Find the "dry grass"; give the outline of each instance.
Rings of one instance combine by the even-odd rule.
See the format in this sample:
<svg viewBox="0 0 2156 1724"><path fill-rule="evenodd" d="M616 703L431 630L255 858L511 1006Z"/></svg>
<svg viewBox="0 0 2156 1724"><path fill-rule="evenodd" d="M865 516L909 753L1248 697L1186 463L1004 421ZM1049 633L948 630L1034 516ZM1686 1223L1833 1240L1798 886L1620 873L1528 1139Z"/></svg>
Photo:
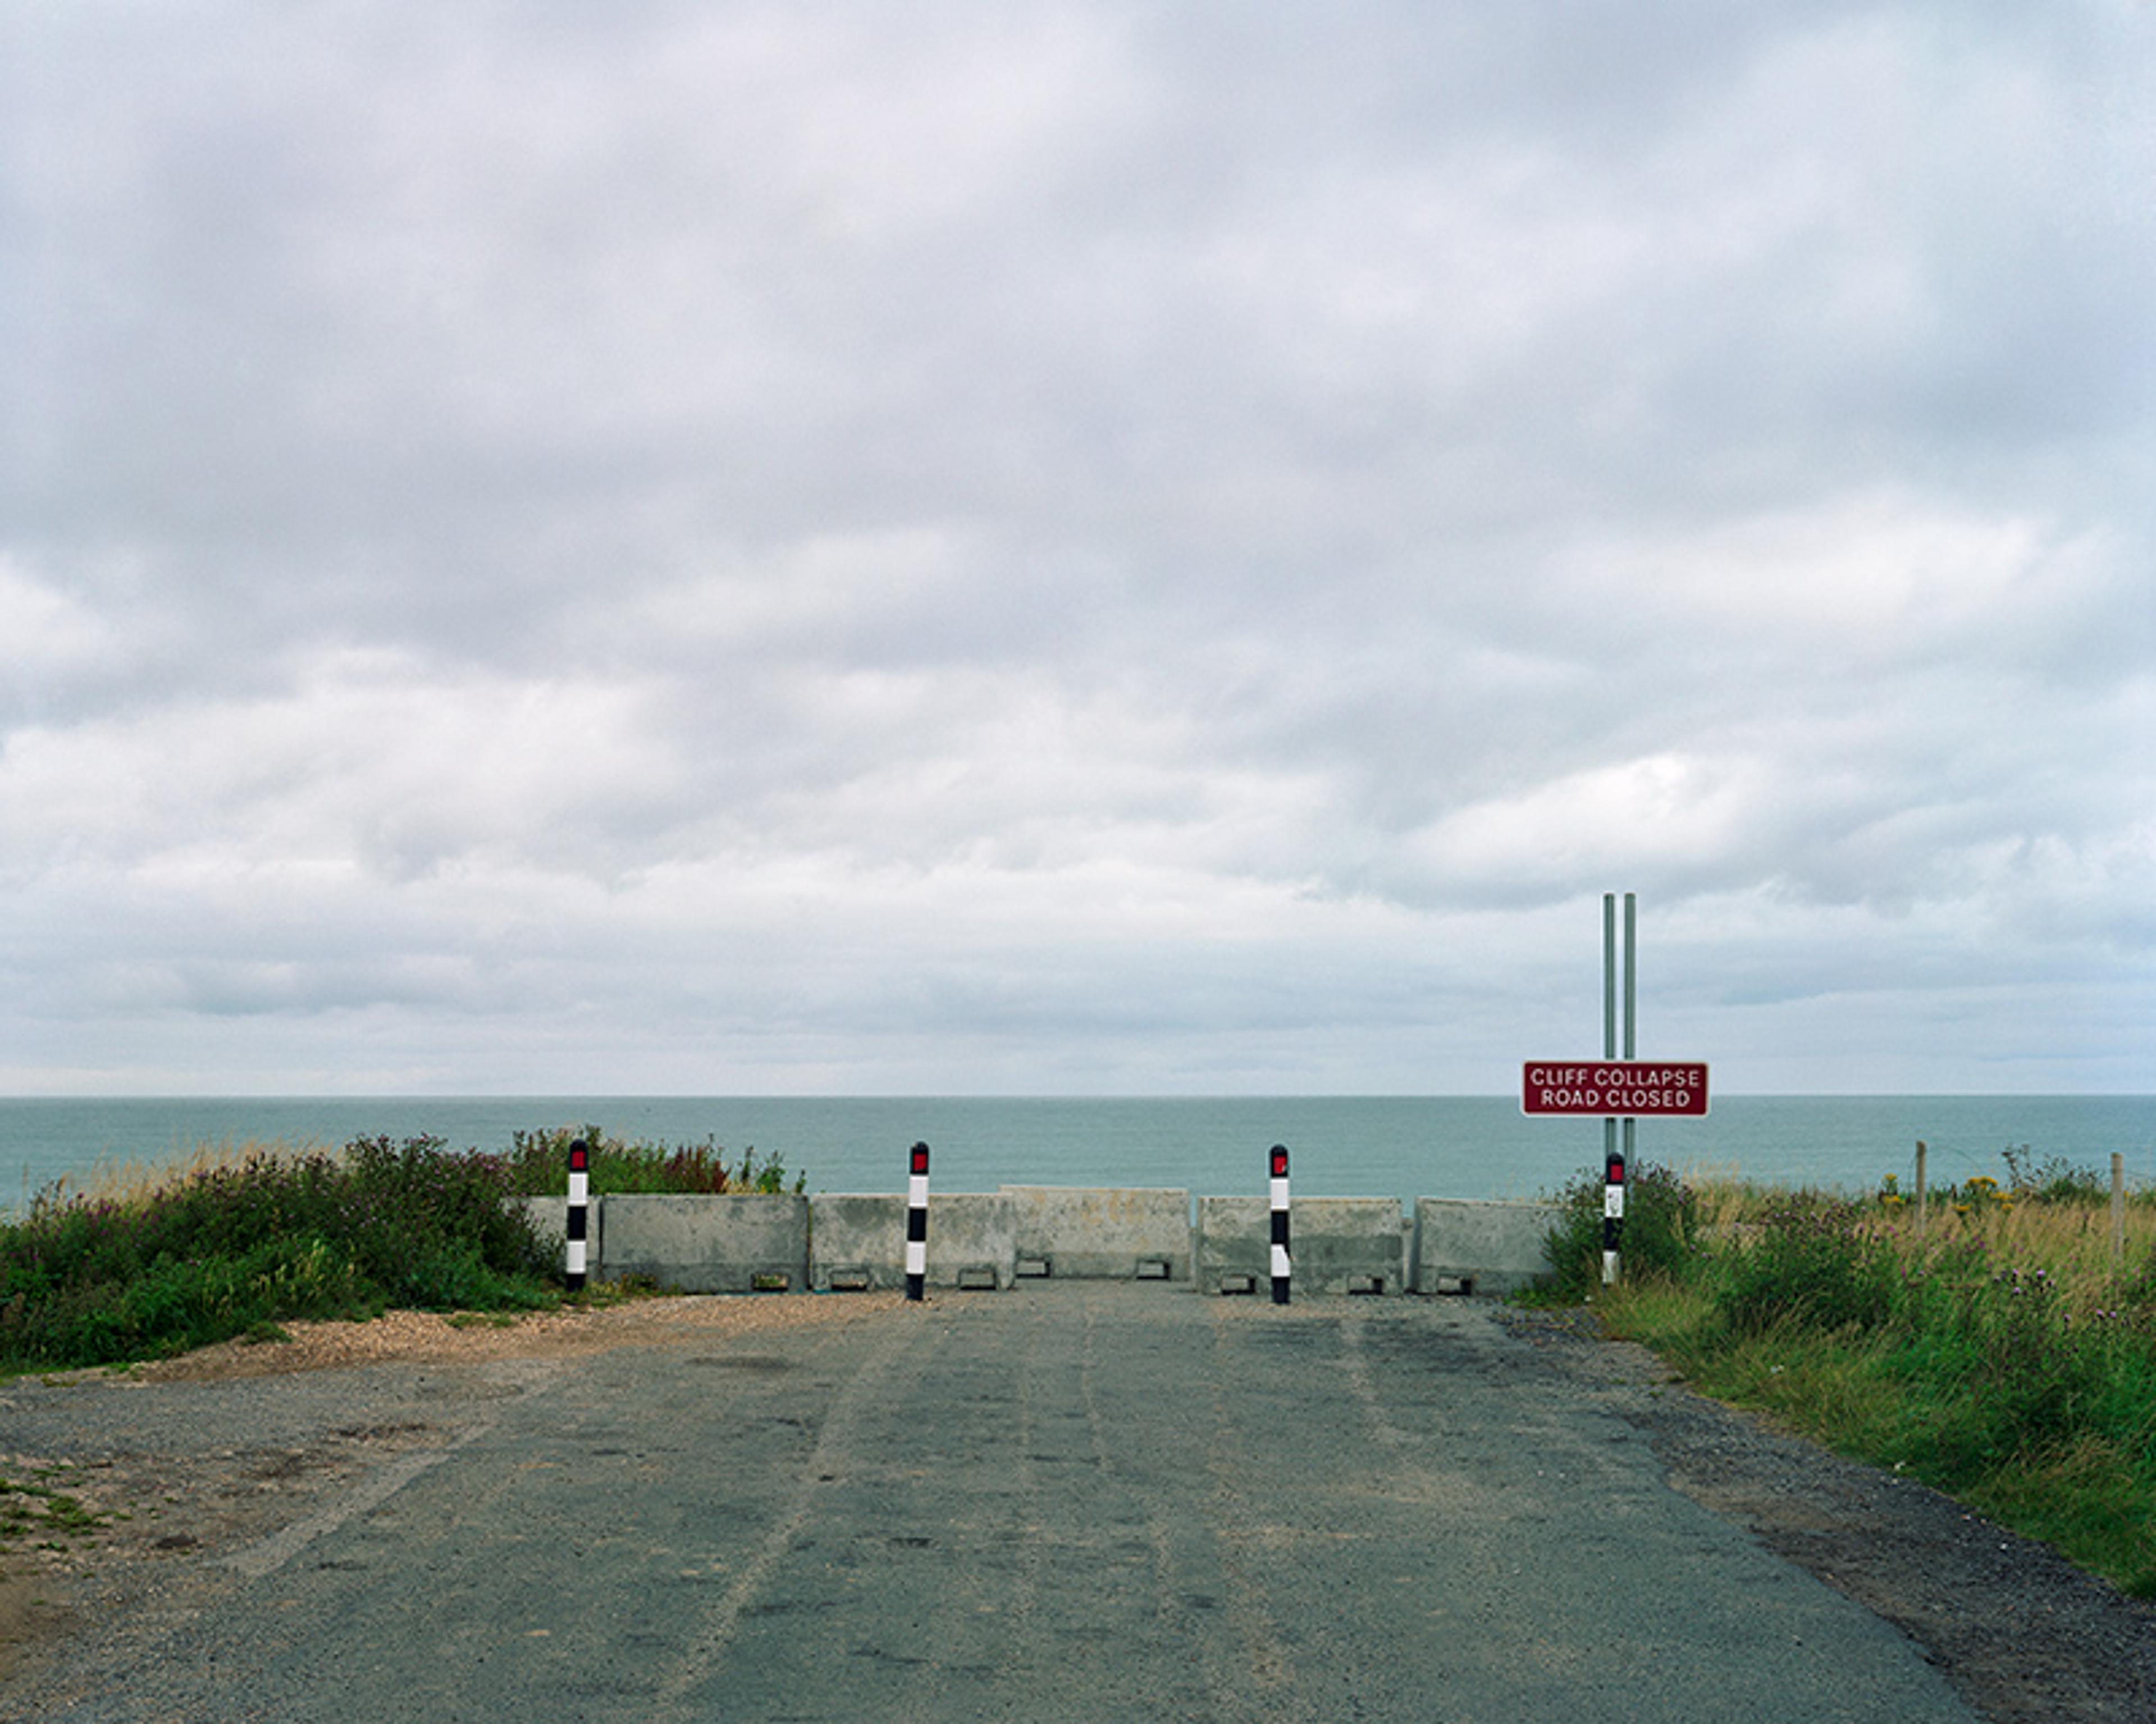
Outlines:
<svg viewBox="0 0 2156 1724"><path fill-rule="evenodd" d="M2115 1244L2110 1209L2103 1203L2046 1202L2017 1198L2009 1190L1973 1181L1989 1193L1969 1200L1967 1186L1933 1198L1921 1227L1913 1200L1881 1201L1866 1207L1866 1225L1889 1240L1913 1268L1978 1242L1998 1269L2044 1270L2076 1312L2116 1308L2120 1286L2156 1258L2156 1193L2128 1193ZM1685 1176L1694 1196L1699 1238L1713 1244L1740 1244L1754 1234L1764 1216L1805 1201L1807 1194L1753 1184L1739 1179L1690 1172Z"/></svg>
<svg viewBox="0 0 2156 1724"><path fill-rule="evenodd" d="M2124 1207L2119 1244L2115 1248L2111 1214L2106 1207L2023 1202L2004 1198L1976 1206L1947 1204L1919 1231L1912 1205L1882 1210L1880 1225L1912 1260L1934 1260L1943 1252L1980 1240L1989 1260L2000 1269L2045 1270L2070 1310L2081 1314L2118 1307L2121 1288L2156 1252L2156 1205L2130 1200Z"/></svg>
<svg viewBox="0 0 2156 1724"><path fill-rule="evenodd" d="M78 1197L91 1201L136 1204L196 1178L220 1171L236 1172L251 1162L295 1161L311 1155L335 1155L337 1152L314 1140L295 1143L285 1140L227 1139L199 1142L190 1150L177 1150L164 1159L153 1161L131 1157L119 1161L100 1159L80 1182L64 1176L50 1188L61 1202Z"/></svg>

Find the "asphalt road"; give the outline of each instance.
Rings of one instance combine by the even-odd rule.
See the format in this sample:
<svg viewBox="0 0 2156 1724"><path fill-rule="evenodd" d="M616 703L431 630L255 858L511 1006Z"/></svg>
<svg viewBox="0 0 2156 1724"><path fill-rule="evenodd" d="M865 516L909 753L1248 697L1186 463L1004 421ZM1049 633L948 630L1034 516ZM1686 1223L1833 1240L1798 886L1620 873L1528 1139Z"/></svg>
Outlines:
<svg viewBox="0 0 2156 1724"><path fill-rule="evenodd" d="M79 1724L154 1720L523 1721L1050 1720L1403 1721L1440 1724L1866 1721L1966 1724L1974 1716L1900 1634L1676 1490L1635 1426L1598 1408L1473 1301L1344 1298L1275 1306L1142 1284L1045 1284L865 1313L859 1320L485 1367L385 1367L228 1383L24 1388L0 1418L18 1449L305 1455L341 1440L350 1461L311 1490L253 1505L241 1536L209 1545L84 1627L59 1658L0 1689L0 1716Z"/></svg>

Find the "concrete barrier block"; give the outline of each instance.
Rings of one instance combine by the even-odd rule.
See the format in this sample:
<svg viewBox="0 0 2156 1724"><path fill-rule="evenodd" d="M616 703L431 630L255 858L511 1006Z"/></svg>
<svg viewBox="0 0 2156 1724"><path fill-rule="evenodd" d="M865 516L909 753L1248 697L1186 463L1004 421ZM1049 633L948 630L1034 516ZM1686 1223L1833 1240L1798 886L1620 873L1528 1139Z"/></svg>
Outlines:
<svg viewBox="0 0 2156 1724"><path fill-rule="evenodd" d="M1391 1296L1405 1290L1402 1208L1396 1198L1294 1198L1290 1211L1290 1254L1296 1290L1314 1294L1377 1293ZM1270 1209L1265 1197L1219 1197L1199 1199L1196 1280L1202 1291L1265 1290L1270 1288Z"/></svg>
<svg viewBox="0 0 2156 1724"><path fill-rule="evenodd" d="M1527 1285L1551 1272L1544 1252L1544 1239L1562 1218L1563 1209L1553 1204L1422 1198L1415 1202L1414 1290L1419 1293L1459 1292L1502 1296Z"/></svg>
<svg viewBox="0 0 2156 1724"><path fill-rule="evenodd" d="M906 1202L899 1195L818 1193L809 1198L809 1285L823 1291L903 1287ZM1014 1204L1005 1193L929 1193L926 1280L931 1285L959 1289L1008 1289L1016 1278L1017 1255Z"/></svg>
<svg viewBox="0 0 2156 1724"><path fill-rule="evenodd" d="M752 1193L733 1195L609 1194L603 1199L603 1229L598 1272L610 1279L641 1274L675 1291L710 1293L803 1290L808 1284L809 1201L804 1195Z"/></svg>
<svg viewBox="0 0 2156 1724"><path fill-rule="evenodd" d="M538 1236L558 1257L566 1241L567 1198L560 1196L541 1196L508 1198L507 1204L511 1210L521 1210L526 1217ZM589 1242L588 1234L594 1231L588 1216L588 1245Z"/></svg>
<svg viewBox="0 0 2156 1724"><path fill-rule="evenodd" d="M567 1196L534 1196L507 1199L510 1208L521 1209L528 1219L548 1256L549 1267L557 1275L566 1270ZM602 1201L595 1198L588 1203L587 1218L587 1279L597 1275L602 1239Z"/></svg>
<svg viewBox="0 0 2156 1724"><path fill-rule="evenodd" d="M1030 1277L1158 1280L1184 1283L1191 1278L1193 1257L1190 1196L1187 1190L1164 1188L1103 1188L1004 1185L999 1191L1012 1201L1019 1274Z"/></svg>

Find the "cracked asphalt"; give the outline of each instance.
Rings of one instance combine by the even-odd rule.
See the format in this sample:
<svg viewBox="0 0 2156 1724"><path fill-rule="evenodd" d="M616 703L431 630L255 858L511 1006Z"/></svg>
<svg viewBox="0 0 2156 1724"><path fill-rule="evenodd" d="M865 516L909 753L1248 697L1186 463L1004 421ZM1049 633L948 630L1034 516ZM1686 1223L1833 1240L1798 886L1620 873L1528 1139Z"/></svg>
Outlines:
<svg viewBox="0 0 2156 1724"><path fill-rule="evenodd" d="M1957 1723L2008 1715L1978 1710L1925 1641L1790 1557L1676 1470L1639 1403L1661 1389L1473 1300L1314 1299L1286 1308L1142 1284L1054 1283L735 1331L646 1326L634 1343L558 1357L375 1364L240 1379L146 1382L99 1377L0 1385L0 1449L60 1457L161 1515L79 1585L68 1624L0 1686L0 1717L51 1724L350 1720L1110 1720L1723 1721Z"/></svg>

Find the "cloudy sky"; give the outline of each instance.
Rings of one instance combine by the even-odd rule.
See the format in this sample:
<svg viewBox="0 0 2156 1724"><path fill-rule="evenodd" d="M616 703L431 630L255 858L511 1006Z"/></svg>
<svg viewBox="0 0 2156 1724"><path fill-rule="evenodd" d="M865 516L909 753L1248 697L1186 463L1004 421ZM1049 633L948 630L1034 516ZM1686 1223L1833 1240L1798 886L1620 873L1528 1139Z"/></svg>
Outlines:
<svg viewBox="0 0 2156 1724"><path fill-rule="evenodd" d="M0 1093L1505 1093L1525 1059L1599 1052L1602 893L1640 894L1640 1054L1708 1059L1724 1091L2156 1090L2156 8L2136 0L1893 4L1329 0L1326 5L503 0L468 5L0 0Z"/></svg>

